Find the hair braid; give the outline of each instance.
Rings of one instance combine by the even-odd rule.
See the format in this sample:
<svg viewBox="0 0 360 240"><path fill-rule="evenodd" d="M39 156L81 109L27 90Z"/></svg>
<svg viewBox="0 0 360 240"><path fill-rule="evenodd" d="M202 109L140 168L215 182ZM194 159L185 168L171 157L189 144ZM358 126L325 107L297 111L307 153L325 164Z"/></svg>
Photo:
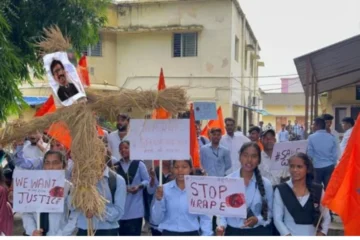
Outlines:
<svg viewBox="0 0 360 240"><path fill-rule="evenodd" d="M261 214L264 220L266 221L268 218L268 203L266 198L264 185L262 177L260 172L257 166L254 170L255 175L257 184L259 189L260 194L262 198L262 205Z"/></svg>
<svg viewBox="0 0 360 240"><path fill-rule="evenodd" d="M320 203L320 199L316 199L316 194L314 193L313 180L313 176L310 176L313 174L307 174L306 181L306 186L309 192L309 200L313 205L314 209L313 216L313 224L316 228L321 215L320 206L320 204L315 205L316 202ZM319 225L319 229L317 230L321 230L321 228L322 218L321 221Z"/></svg>

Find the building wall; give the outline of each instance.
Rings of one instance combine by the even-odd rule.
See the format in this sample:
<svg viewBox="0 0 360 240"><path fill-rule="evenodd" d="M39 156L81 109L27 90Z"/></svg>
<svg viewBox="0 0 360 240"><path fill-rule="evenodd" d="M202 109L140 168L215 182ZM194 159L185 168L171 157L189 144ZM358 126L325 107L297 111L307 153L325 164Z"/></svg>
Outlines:
<svg viewBox="0 0 360 240"><path fill-rule="evenodd" d="M231 81L231 76L241 76L241 53L239 53L239 62L235 62L235 34L235 30L240 42L239 52L241 52L242 27L241 18L232 2L215 1L200 2L188 2L184 1L152 4L123 5L112 11L110 23L117 20L117 26L122 28L138 26L158 27L159 31L148 33L111 33L114 37L104 37L102 45L106 49L113 49L113 45L116 44L116 51L107 51L103 49L103 57L89 57L89 65L95 69L93 78L100 82L104 79L110 79L110 71L116 72L115 81L106 80L111 84L126 88L156 89L160 68L164 70L166 86L182 86L187 89L190 101L216 101L217 105L222 107L224 116L232 116L232 103L236 101L240 104L245 104L240 101L241 91L240 80ZM185 26L194 24L203 26L203 30L198 33L198 57L172 58L172 41L173 33L165 30L167 26ZM109 56L112 60L101 61ZM104 65L104 62L110 63Z"/></svg>
<svg viewBox="0 0 360 240"><path fill-rule="evenodd" d="M101 33L102 49L102 57L89 57L88 60L90 79L91 83L98 84L108 84L113 86L117 85L116 80L116 76L117 72L116 70L118 62L117 57L117 42L116 44L117 39L115 34L105 33Z"/></svg>
<svg viewBox="0 0 360 240"><path fill-rule="evenodd" d="M353 117L355 120L360 109L360 100L356 100L356 89L355 85L352 85L328 92L327 95L320 98L321 106L323 112L331 114L335 117L333 123L332 127L342 134L343 131L341 125L341 121L343 117Z"/></svg>

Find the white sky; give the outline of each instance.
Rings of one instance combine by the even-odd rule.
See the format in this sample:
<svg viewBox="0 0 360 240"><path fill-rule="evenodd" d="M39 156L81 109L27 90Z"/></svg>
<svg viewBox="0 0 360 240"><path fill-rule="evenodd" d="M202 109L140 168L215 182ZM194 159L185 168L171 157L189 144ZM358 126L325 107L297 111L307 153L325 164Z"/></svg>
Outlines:
<svg viewBox="0 0 360 240"><path fill-rule="evenodd" d="M261 60L265 62L265 67L259 68L259 76L297 74L293 59L297 57L359 34L360 34L360 0L239 0L241 7L246 15L249 22L262 50L260 53ZM260 87L266 91L266 89L278 89L280 86L280 77L275 78L260 78Z"/></svg>

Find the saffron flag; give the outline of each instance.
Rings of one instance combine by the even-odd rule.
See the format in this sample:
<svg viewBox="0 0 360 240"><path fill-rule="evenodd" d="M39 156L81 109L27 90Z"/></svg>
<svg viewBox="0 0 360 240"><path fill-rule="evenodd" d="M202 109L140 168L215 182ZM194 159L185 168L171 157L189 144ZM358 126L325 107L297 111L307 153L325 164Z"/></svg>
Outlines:
<svg viewBox="0 0 360 240"><path fill-rule="evenodd" d="M157 108L159 109L154 110L152 114L152 119L167 119L171 117L171 114L164 109L162 108ZM163 90L166 88L164 74L163 75L163 70L161 67L161 70L158 83L158 91Z"/></svg>
<svg viewBox="0 0 360 240"><path fill-rule="evenodd" d="M360 236L360 167L360 142L359 138L360 134L360 117L358 117L347 145L339 164L335 169L332 175L326 190L325 195L322 201L322 204L340 216L344 226L344 231L346 236Z"/></svg>
<svg viewBox="0 0 360 240"><path fill-rule="evenodd" d="M52 95L50 95L50 96L44 104L36 111L35 116L36 117L42 116L48 113L51 113L56 111L56 107L54 101L54 99Z"/></svg>
<svg viewBox="0 0 360 240"><path fill-rule="evenodd" d="M162 108L158 108L158 109L153 110L152 117L150 118L155 119L168 119L171 117L170 113L166 111L166 110ZM163 75L163 70L161 67L161 70L158 83L158 91L163 90L166 88L164 74ZM154 160L154 166L159 166L159 160Z"/></svg>
<svg viewBox="0 0 360 240"><path fill-rule="evenodd" d="M222 112L222 110L221 105L217 110L217 120L210 120L206 126L204 128L201 133L202 136L208 137L208 131L215 127L218 128L220 128L222 132L222 135L226 134L225 133L225 127L224 120Z"/></svg>
<svg viewBox="0 0 360 240"><path fill-rule="evenodd" d="M199 145L197 137L195 121L195 117L194 113L193 104L191 104L190 109L190 152L192 159L193 165L195 168L199 168L201 167L199 151Z"/></svg>
<svg viewBox="0 0 360 240"><path fill-rule="evenodd" d="M85 55L81 57L78 64L78 74L81 80L83 85L88 86L90 86L90 79L87 67L87 59Z"/></svg>

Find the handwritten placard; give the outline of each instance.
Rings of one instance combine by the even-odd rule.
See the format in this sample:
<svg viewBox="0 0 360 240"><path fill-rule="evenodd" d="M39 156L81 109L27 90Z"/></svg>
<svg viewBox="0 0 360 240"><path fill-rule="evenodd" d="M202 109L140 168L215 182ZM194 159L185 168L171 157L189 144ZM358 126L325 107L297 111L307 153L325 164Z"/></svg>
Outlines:
<svg viewBox="0 0 360 240"><path fill-rule="evenodd" d="M216 120L217 118L216 103L214 102L194 102L194 108L195 120Z"/></svg>
<svg viewBox="0 0 360 240"><path fill-rule="evenodd" d="M130 144L130 159L151 160L179 160L190 159L190 146L189 119L171 119L157 120L136 119L132 120L131 119L129 136Z"/></svg>
<svg viewBox="0 0 360 240"><path fill-rule="evenodd" d="M284 168L288 168L288 159L296 153L301 152L306 153L307 147L307 140L301 140L299 141L291 141L276 143L274 147L273 152L271 159L272 164L271 166L271 170L280 170Z"/></svg>
<svg viewBox="0 0 360 240"><path fill-rule="evenodd" d="M229 217L233 217L246 218L247 215L245 195L245 189L244 180L241 178L227 178L215 177L193 176L185 176L185 183L189 208L190 213L222 216Z"/></svg>
<svg viewBox="0 0 360 240"><path fill-rule="evenodd" d="M13 187L14 185L13 197L14 211L19 212L64 212L64 197L65 175L65 170L15 170L13 177Z"/></svg>

